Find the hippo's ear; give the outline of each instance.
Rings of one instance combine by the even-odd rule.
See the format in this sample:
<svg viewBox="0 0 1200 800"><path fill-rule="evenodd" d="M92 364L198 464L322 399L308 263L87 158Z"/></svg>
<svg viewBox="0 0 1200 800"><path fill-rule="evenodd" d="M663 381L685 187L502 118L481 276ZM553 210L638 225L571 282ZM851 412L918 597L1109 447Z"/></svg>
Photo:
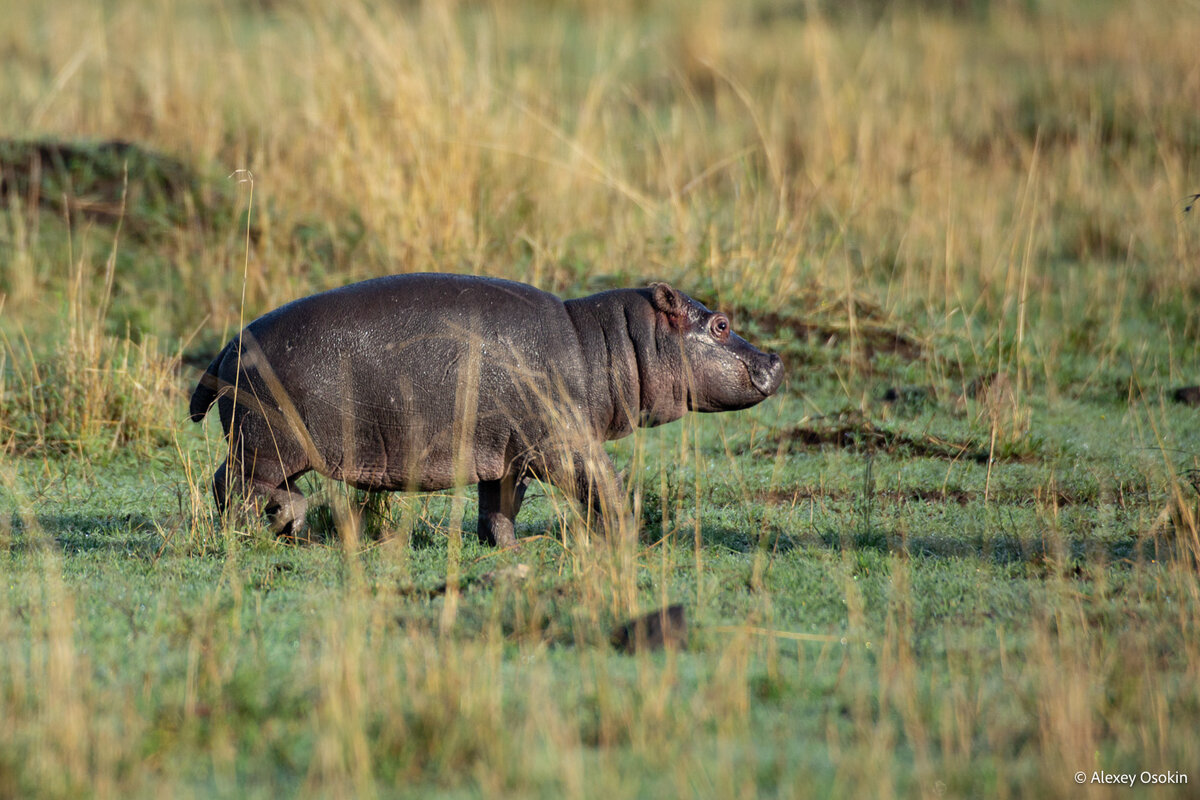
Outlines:
<svg viewBox="0 0 1200 800"><path fill-rule="evenodd" d="M666 283L658 282L651 285L652 293L652 303L655 309L674 318L686 313L686 303L682 294Z"/></svg>

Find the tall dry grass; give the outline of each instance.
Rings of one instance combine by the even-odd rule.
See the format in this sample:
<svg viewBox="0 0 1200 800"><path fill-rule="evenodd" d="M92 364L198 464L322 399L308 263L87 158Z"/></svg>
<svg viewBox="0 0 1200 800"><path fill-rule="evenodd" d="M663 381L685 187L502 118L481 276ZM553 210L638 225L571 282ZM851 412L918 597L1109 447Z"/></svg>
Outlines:
<svg viewBox="0 0 1200 800"><path fill-rule="evenodd" d="M0 327L0 449L25 454L111 452L122 447L146 452L170 443L176 424L178 350L172 352L157 335L148 335L135 341L127 328L122 335L111 332L108 317L113 295L120 227L119 223L98 273L94 270L93 242L85 236L80 252L68 251L65 267L66 279L48 290L60 293L58 309L63 314L48 345L33 338L19 323L31 319L26 310L33 304L20 287L29 279L17 281L12 300L0 293L0 317L7 301L20 309L8 315L17 318L17 325ZM18 236L16 257L9 264L14 271L23 270L29 256Z"/></svg>
<svg viewBox="0 0 1200 800"><path fill-rule="evenodd" d="M310 214L335 227L360 218L373 245L318 281L329 284L390 270L453 269L523 277L551 289L575 288L592 273L709 279L718 298L757 300L794 296L813 283L846 297L870 287L890 310L927 309L954 324L955 313L1006 318L1015 327L1025 300L1054 291L1057 259L1129 260L1139 290L1162 294L1192 283L1196 233L1179 208L1192 186L1197 78L1191 46L1196 24L1185 3L1116 5L1105 14L1069 5L1026 14L1000 4L985 22L896 12L871 25L834 24L817 12L759 18L734 4L704 3L700 14L672 4L588 15L586 29L570 9L497 4L465 7L356 2L341 5L284 3L262 12L218 4L75 6L49 16L35 6L13 7L2 30L12 69L3 89L5 136L126 137L223 171L249 167L259 180L265 238L256 256L248 300L259 309L311 288L310 269L287 251L287 218ZM193 255L176 266L202 312L230 314L229 264ZM1109 286L1088 285L1090 301L1100 303Z"/></svg>
<svg viewBox="0 0 1200 800"><path fill-rule="evenodd" d="M1196 21L1186 2L1089 10L1086 4L1021 8L997 2L983 19L896 11L863 23L827 18L816 5L801 10L711 2L577 10L569 6L401 4L363 1L332 5L183 3L154 6L66 4L54 12L14 3L0 29L11 70L0 92L7 113L0 135L130 139L181 157L215 179L242 168L253 171L259 194L256 235L244 297L252 314L314 290L389 271L445 270L504 275L560 292L658 277L681 281L716 302L796 313L831 308L855 331L864 303L921 322L924 335L961 342L959 356L1013 374L1018 397L1030 381L1053 383L1068 322L1053 310L1060 296L1101 316L1115 297L1165 303L1195 290L1197 227L1181 210L1181 200L1195 189ZM184 231L165 243L171 292L146 297L173 309L161 317L162 336L186 336L200 324L230 333L241 313L242 229L232 218L215 237ZM41 299L62 280L54 269L28 267L40 233L14 221L5 284L10 321L56 312ZM316 255L297 238L301 227L325 229L329 246ZM1107 330L1113 350L1131 346L1118 325ZM1089 261L1109 266L1080 272L1070 265Z"/></svg>

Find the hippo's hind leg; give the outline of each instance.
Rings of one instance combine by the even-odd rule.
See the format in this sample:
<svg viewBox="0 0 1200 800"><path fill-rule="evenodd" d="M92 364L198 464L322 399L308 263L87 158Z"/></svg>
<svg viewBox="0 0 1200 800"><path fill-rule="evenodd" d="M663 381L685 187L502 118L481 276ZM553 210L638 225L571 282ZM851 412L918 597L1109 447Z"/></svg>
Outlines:
<svg viewBox="0 0 1200 800"><path fill-rule="evenodd" d="M266 489L267 504L264 509L271 521L271 529L278 535L296 539L302 539L307 529L306 513L308 500L293 482L300 476L293 476L277 486Z"/></svg>
<svg viewBox="0 0 1200 800"><path fill-rule="evenodd" d="M227 386L237 387L234 392L223 393L216 400L228 447L227 457L214 476L214 495L219 512L226 518L231 514L255 516L265 511L276 534L300 538L305 528L306 499L296 486L297 479L312 468L306 448L296 435L308 436L301 425L292 425L274 403L262 400L273 396L256 369L240 364L240 377L232 371L223 372L221 377Z"/></svg>
<svg viewBox="0 0 1200 800"><path fill-rule="evenodd" d="M214 474L212 484L212 491L215 504L219 515L224 517L226 512L230 491L229 481L228 460L221 463Z"/></svg>
<svg viewBox="0 0 1200 800"><path fill-rule="evenodd" d="M529 474L514 475L508 474L497 480L479 482L478 488L479 498L478 537L484 544L508 547L515 546L516 542L514 521L522 503L525 492L532 478Z"/></svg>
<svg viewBox="0 0 1200 800"><path fill-rule="evenodd" d="M265 512L270 519L272 531L278 535L301 539L306 527L307 500L295 483L303 471L279 480L276 469L239 469L235 464L231 469L231 459L227 459L216 471L213 481L213 495L219 513L226 519L229 514L250 515Z"/></svg>

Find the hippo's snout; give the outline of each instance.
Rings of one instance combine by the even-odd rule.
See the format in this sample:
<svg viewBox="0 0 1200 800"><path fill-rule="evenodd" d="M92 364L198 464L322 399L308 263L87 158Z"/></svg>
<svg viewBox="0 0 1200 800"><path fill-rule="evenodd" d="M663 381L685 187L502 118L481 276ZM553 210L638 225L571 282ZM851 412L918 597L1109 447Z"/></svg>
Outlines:
<svg viewBox="0 0 1200 800"><path fill-rule="evenodd" d="M773 395L779 388L782 382L784 372L782 358L776 354L770 354L756 360L754 364L748 366L751 381L756 390L766 397Z"/></svg>

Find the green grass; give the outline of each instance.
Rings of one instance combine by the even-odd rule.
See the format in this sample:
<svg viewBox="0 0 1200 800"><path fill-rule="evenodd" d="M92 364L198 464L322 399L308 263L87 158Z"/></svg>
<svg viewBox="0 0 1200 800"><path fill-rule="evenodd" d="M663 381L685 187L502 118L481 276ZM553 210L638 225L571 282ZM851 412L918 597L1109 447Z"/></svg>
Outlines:
<svg viewBox="0 0 1200 800"><path fill-rule="evenodd" d="M199 795L345 791L564 794L580 779L590 792L723 794L744 784L769 794L856 794L885 781L903 794L928 792L939 781L955 794L975 795L1037 784L1051 764L1080 769L1184 769L1191 744L1171 736L1157 742L1153 763L1136 741L1169 705L1173 721L1197 710L1189 673L1194 645L1178 621L1196 613L1194 552L1169 534L1147 534L1168 498L1157 445L1117 450L1110 439L1139 440L1137 414L1115 414L1115 430L1047 421L1044 459L995 464L990 502L981 497L986 464L811 447L772 458L780 423L798 417L798 400L784 396L774 407L689 421L686 432L658 429L617 447L621 467L639 452L644 529L633 577L638 609L684 602L694 631L687 652L627 657L608 646L608 631L623 618L603 570L604 549L554 539L562 520L551 495L535 494L524 509L519 532L536 538L514 553L496 553L464 537L456 568L464 585L452 623L446 621L451 500L444 496L395 498L389 514L415 520L408 547L391 538L346 552L337 545L298 547L275 542L262 529L224 531L198 541L178 461L114 458L91 468L71 460L18 462L31 519L16 522L3 555L9 640L4 671L8 710L27 722L3 737L11 790L72 793L101 773L116 786L173 786L172 792ZM1051 725L1098 721L1087 751L1044 752ZM44 726L87 709L73 752ZM534 567L527 582L479 583L478 576L517 561ZM208 447L192 434L183 451L203 461ZM861 767L884 754L881 775ZM899 427L932 427L938 414ZM1057 707L1081 691L1082 708ZM1104 410L1075 404L1068 417ZM682 435L692 456L676 462ZM699 507L701 547L692 540ZM1159 423L1188 422L1179 411Z"/></svg>
<svg viewBox="0 0 1200 800"><path fill-rule="evenodd" d="M1075 783L1076 771L1186 773L1189 784L1119 790L1123 796L1192 796L1200 779L1200 577L1197 409L1171 399L1175 387L1200 383L1200 221L1182 205L1199 188L1197 22L1187 3L777 3L469 3L455 10L365 0L346 3L67 3L59 12L0 1L0 52L10 67L0 92L0 302L0 796L481 796L1104 797L1109 789ZM569 296L661 279L730 313L746 338L785 357L789 376L781 394L744 413L693 416L610 445L639 525L635 541L597 539L556 489L534 486L518 519L519 550L497 552L474 541L475 490L366 499L321 479L308 480L318 543L277 542L259 521L218 524L207 483L223 452L216 421L188 423L185 401L198 372L241 323L293 297L374 275L410 269L503 275ZM678 602L687 609L688 647L627 656L610 639L626 619Z"/></svg>

